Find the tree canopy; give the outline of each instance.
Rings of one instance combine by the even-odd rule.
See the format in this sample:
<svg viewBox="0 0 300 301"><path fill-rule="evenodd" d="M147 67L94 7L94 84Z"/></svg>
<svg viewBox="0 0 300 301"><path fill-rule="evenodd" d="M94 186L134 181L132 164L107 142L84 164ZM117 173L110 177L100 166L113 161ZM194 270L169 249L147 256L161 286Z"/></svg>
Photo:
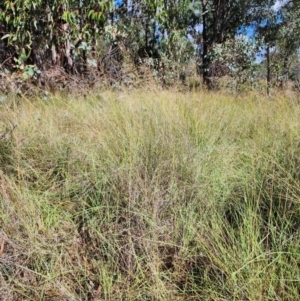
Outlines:
<svg viewBox="0 0 300 301"><path fill-rule="evenodd" d="M0 49L0 72L12 73L19 72L25 78L39 77L50 70L59 69L69 75L90 78L108 76L113 81L120 81L124 76L124 70L130 66L140 72L139 66L147 61L159 76L161 81L165 84L167 71L171 70L177 76L184 65L194 62L194 66L206 86L212 88L214 78L219 74L231 76L239 76L231 70L233 61L239 64L241 69L253 71L253 67L247 60L253 60L253 47L249 50L250 37L245 37L248 41L236 47L236 37L240 29L252 24L257 30L254 39L258 51L258 42L276 54L277 66L272 69L282 85L283 79L289 77L291 62L295 60L299 44L300 13L298 0L284 1L231 0L227 1L213 0L130 0L123 1L105 0L15 0L0 3L0 34L1 38ZM215 72L218 64L223 66L223 72Z"/></svg>

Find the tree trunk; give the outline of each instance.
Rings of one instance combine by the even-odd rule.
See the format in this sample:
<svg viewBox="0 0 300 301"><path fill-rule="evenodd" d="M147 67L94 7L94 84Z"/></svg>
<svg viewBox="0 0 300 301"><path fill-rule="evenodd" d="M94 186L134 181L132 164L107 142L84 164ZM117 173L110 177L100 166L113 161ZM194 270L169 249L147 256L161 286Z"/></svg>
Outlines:
<svg viewBox="0 0 300 301"><path fill-rule="evenodd" d="M266 52L267 60L267 93L268 97L270 95L270 91L271 77L270 59L270 43L269 45L268 43Z"/></svg>
<svg viewBox="0 0 300 301"><path fill-rule="evenodd" d="M49 43L51 54L51 58L52 66L54 66L57 64L58 60L58 56L56 47L54 39L53 31L52 16L51 10L49 6L49 4L46 9L47 15L47 20L50 28L49 29L50 32L49 37Z"/></svg>
<svg viewBox="0 0 300 301"><path fill-rule="evenodd" d="M202 22L203 26L202 37L202 58L203 78L203 83L206 87L210 89L211 87L211 80L209 77L210 60L208 57L208 50L207 31L206 17L207 13L207 0L202 0Z"/></svg>
<svg viewBox="0 0 300 301"><path fill-rule="evenodd" d="M279 84L280 88L283 88L288 78L288 64L289 54L290 53L286 52L284 57L282 70L281 73L280 86Z"/></svg>

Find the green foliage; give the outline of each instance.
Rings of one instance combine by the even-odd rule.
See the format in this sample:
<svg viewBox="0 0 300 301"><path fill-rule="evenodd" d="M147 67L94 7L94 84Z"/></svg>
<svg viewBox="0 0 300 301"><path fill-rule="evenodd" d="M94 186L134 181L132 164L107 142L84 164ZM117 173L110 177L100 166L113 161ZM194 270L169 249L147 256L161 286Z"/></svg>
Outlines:
<svg viewBox="0 0 300 301"><path fill-rule="evenodd" d="M70 42L73 48L77 48L79 42L88 43L92 43L103 28L106 17L107 10L111 8L110 1L86 1L82 2L65 0L48 2L44 0L28 1L18 1L6 1L4 7L0 11L0 20L3 24L5 34L1 37L5 42L7 47L13 47L18 57L17 62L20 66L27 62L29 58L41 68L44 68L48 61L50 60L51 54L47 49L51 49L52 53L52 63L62 65L64 58L71 60L71 53ZM45 61L37 61L36 56L43 56ZM67 62L71 65L74 63Z"/></svg>
<svg viewBox="0 0 300 301"><path fill-rule="evenodd" d="M234 38L236 39L228 40L222 44L215 44L209 55L211 62L212 60L213 71L212 76L217 80L223 76L228 76L227 83L236 91L243 89L243 86L250 86L254 87L255 83L257 65L256 62L256 57L260 44L259 42L241 35Z"/></svg>

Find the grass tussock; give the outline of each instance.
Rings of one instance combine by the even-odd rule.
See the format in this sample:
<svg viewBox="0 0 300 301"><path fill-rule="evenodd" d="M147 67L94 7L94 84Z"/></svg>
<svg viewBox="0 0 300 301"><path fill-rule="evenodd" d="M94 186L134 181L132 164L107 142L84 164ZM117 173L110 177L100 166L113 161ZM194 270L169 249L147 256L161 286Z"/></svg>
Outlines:
<svg viewBox="0 0 300 301"><path fill-rule="evenodd" d="M300 107L286 96L280 96L272 100L252 94L239 99L217 93L211 94L202 92L186 94L156 91L135 91L127 94L106 92L83 99L56 97L46 100L22 100L19 104L9 103L1 108L1 132L9 131L9 121L19 123L10 136L0 140L0 213L2 248L0 260L0 300L200 300L298 300L300 291L299 275L300 247L299 227L300 223Z"/></svg>

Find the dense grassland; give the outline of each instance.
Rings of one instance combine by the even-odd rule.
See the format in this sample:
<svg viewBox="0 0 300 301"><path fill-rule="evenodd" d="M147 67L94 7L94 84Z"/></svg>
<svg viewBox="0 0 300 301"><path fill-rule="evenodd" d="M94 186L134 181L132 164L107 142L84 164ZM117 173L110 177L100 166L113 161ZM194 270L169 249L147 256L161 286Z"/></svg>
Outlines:
<svg viewBox="0 0 300 301"><path fill-rule="evenodd" d="M181 93L144 90L127 93L104 92L87 98L58 96L47 100L23 99L17 102L7 101L1 108L1 132L9 130L11 122L18 123L17 127L0 140L0 237L3 246L0 260L0 300L10 301L27 300L129 300L216 300L220 301L243 300L300 300L300 106L293 97L282 96L272 99L252 94L237 98L219 93Z"/></svg>

